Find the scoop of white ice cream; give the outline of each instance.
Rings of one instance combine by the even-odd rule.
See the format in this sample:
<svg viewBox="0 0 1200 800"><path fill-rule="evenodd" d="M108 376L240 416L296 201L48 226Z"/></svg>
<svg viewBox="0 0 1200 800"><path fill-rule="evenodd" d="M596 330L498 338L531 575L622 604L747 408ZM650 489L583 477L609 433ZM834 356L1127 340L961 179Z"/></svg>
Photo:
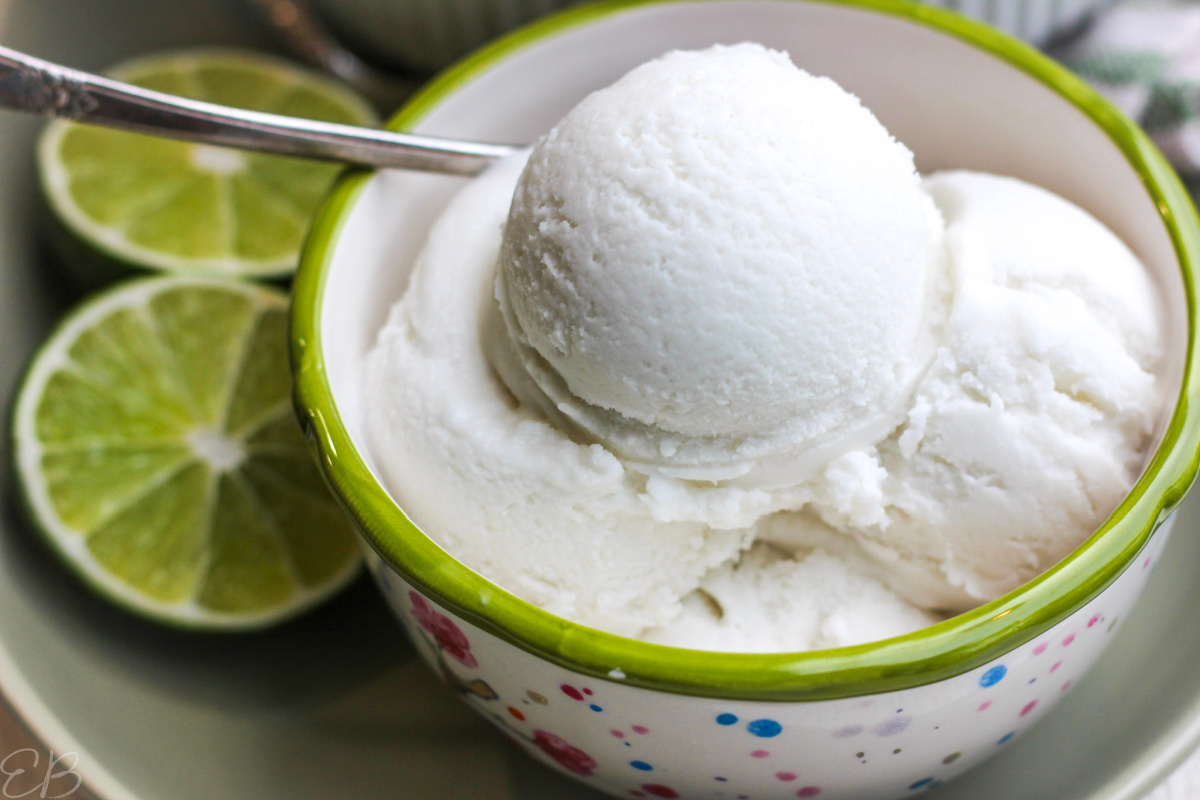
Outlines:
<svg viewBox="0 0 1200 800"><path fill-rule="evenodd" d="M1156 374L1164 348L1159 298L1148 274L1127 246L1096 219L1059 196L1015 179L977 173L951 172L932 175L924 183L947 219L946 240L956 282L950 316L934 363L919 385L904 424L876 447L849 453L832 462L811 508L855 538L877 559L889 581L909 599L928 607L966 609L1016 588L1068 554L1088 536L1116 506L1139 474L1164 403Z"/></svg>
<svg viewBox="0 0 1200 800"><path fill-rule="evenodd" d="M594 93L569 112L535 148L515 192L505 229L497 290L521 364L498 358L501 371L514 390L631 461L698 469L690 477L729 477L762 457L787 448L794 476L798 454L858 434L870 442L900 420L913 383L932 356L931 340L924 342L928 264L938 251L941 222L921 186L911 156L855 98L828 79L798 70L785 54L745 44L692 52L674 52L636 68L611 86Z"/></svg>

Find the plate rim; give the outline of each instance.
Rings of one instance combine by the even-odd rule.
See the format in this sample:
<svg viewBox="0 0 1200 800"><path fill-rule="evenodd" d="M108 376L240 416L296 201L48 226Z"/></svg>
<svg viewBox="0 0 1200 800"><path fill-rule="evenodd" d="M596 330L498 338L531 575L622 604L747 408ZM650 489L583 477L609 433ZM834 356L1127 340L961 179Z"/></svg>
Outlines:
<svg viewBox="0 0 1200 800"><path fill-rule="evenodd" d="M76 752L80 762L71 770L81 777L79 790L98 800L145 800L136 795L84 747L63 721L40 696L19 666L2 634L0 634L0 713L7 713L16 725L30 740L32 745L56 752ZM1139 754L1098 792L1092 795L1093 800L1134 800L1159 787L1200 745L1200 691L1165 734L1142 743ZM0 39L7 33L9 13L16 0L0 0Z"/></svg>
<svg viewBox="0 0 1200 800"><path fill-rule="evenodd" d="M77 753L77 764L69 771L79 777L79 787L68 794L70 796L80 789L96 800L142 800L130 790L81 744L35 690L10 653L8 645L0 634L0 711L6 710L33 743L50 753Z"/></svg>

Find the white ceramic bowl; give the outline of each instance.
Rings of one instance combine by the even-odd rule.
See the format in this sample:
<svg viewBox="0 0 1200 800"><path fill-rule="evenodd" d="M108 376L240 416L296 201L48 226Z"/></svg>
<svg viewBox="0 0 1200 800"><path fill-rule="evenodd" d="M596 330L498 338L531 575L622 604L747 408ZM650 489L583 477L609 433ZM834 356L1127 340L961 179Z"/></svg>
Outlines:
<svg viewBox="0 0 1200 800"><path fill-rule="evenodd" d="M383 489L363 432L360 391L363 361L391 304L400 296L425 231L463 180L410 173L352 173L338 184L316 223L294 288L293 351L299 410L331 485L360 528L373 572L422 655L467 701L535 756L599 788L627 797L898 797L937 784L985 759L1036 722L1090 668L1142 589L1168 531L1164 521L1196 474L1200 419L1193 347L1196 293L1192 270L1200 253L1200 228L1186 192L1143 134L1078 80L1015 40L936 9L886 0L604 3L545 20L458 64L407 105L393 124L425 133L510 142L530 142L587 93L667 49L754 40L788 51L802 68L830 76L861 97L893 134L914 151L920 170L961 167L1014 175L1055 191L1089 210L1119 234L1141 257L1164 290L1171 357L1166 380L1181 396L1145 475L1104 526L1072 555L1031 583L986 606L906 637L846 649L774 655L735 655L674 650L589 630L532 607L462 566L429 540Z"/></svg>
<svg viewBox="0 0 1200 800"><path fill-rule="evenodd" d="M434 71L509 30L558 9L578 4L580 0L313 0L319 11L356 45L380 60L425 72ZM1098 9L1112 4L1115 0L921 0L929 4L947 8L988 23L1008 33L1040 44L1056 33L1078 25Z"/></svg>

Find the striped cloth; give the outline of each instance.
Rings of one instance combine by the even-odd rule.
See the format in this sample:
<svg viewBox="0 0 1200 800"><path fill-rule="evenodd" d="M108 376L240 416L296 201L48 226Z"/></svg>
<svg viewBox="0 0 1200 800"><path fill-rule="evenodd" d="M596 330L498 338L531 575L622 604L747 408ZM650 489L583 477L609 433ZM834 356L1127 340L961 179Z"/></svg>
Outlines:
<svg viewBox="0 0 1200 800"><path fill-rule="evenodd" d="M1084 78L1145 129L1182 174L1200 178L1200 0L1126 0L1098 16L1077 39L1051 53Z"/></svg>
<svg viewBox="0 0 1200 800"><path fill-rule="evenodd" d="M928 4L940 6L986 22L1009 33L1036 44L1044 44L1053 36L1070 31L1086 21L1098 11L1113 4L1116 0L922 0Z"/></svg>

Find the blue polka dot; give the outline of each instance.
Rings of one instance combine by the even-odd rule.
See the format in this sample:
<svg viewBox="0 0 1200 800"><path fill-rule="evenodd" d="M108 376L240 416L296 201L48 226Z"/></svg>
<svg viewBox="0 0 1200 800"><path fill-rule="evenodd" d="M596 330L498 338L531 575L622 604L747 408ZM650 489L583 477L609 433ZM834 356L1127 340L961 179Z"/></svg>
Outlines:
<svg viewBox="0 0 1200 800"><path fill-rule="evenodd" d="M650 771L654 768L649 764L640 760L630 761L630 765L634 768L643 771Z"/></svg>
<svg viewBox="0 0 1200 800"><path fill-rule="evenodd" d="M892 736L905 730L912 722L911 718L906 716L898 716L880 723L873 728L874 732L880 736Z"/></svg>
<svg viewBox="0 0 1200 800"><path fill-rule="evenodd" d="M1015 735L1015 731L1012 731L1000 738L997 743L998 745L1002 745L1010 741Z"/></svg>
<svg viewBox="0 0 1200 800"><path fill-rule="evenodd" d="M1001 664L988 670L982 674L979 680L979 685L985 688L990 687L1000 682L1005 676L1007 672L1007 668Z"/></svg>
<svg viewBox="0 0 1200 800"><path fill-rule="evenodd" d="M729 713L724 713L717 716L716 721L718 725L727 726L735 724L739 719L736 715Z"/></svg>
<svg viewBox="0 0 1200 800"><path fill-rule="evenodd" d="M601 706L594 704L592 704L588 707L592 710L596 712L600 712L603 710Z"/></svg>
<svg viewBox="0 0 1200 800"><path fill-rule="evenodd" d="M747 724L747 730L753 735L762 738L771 738L779 735L782 730L781 724L776 721L769 719L758 719Z"/></svg>
<svg viewBox="0 0 1200 800"><path fill-rule="evenodd" d="M930 786L934 781L934 777L928 777L923 779L922 779L915 782L909 786L909 790L916 790Z"/></svg>

